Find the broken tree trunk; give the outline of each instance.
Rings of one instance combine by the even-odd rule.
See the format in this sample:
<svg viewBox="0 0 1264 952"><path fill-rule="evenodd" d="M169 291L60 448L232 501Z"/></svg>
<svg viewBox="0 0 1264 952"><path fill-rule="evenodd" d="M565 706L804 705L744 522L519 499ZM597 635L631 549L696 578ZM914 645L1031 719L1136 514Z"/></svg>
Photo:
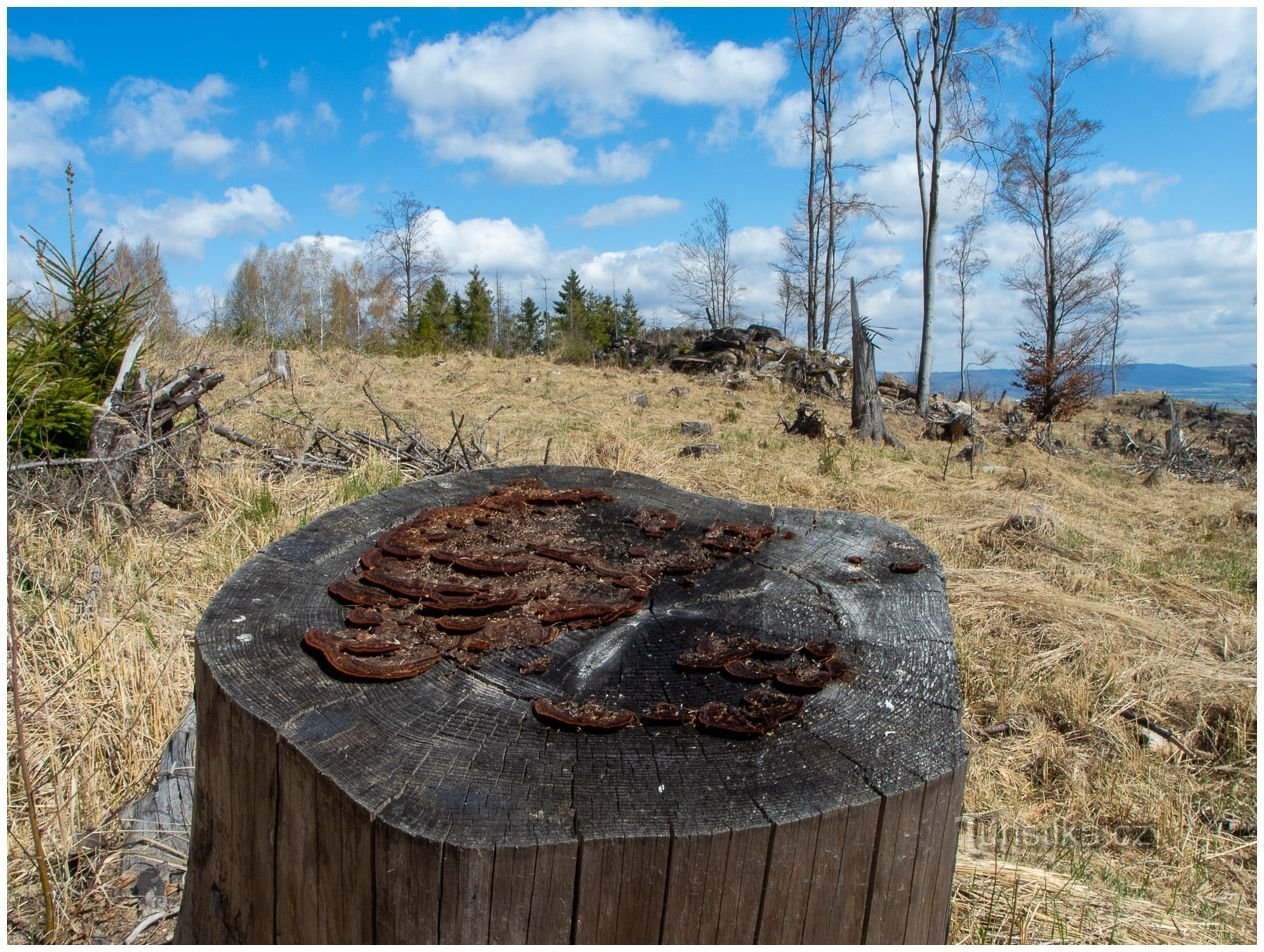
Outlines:
<svg viewBox="0 0 1264 952"><path fill-rule="evenodd" d="M516 467L444 475L391 489L320 517L246 562L208 606L196 635L197 762L191 852L176 942L502 943L941 942L945 939L966 761L957 673L940 562L923 544L896 526L869 516L755 506L687 493L635 474L563 467ZM637 585L611 568L650 551L672 552L704 539L690 557L662 569L608 625L562 628L547 647L455 650L412 678L370 681L333 673L309 637L372 616L331 599L331 581L393 570L376 543L400 553L420 544L417 572L450 572L467 583L421 593L431 607L470 597L470 587L527 597L516 623L569 590L520 580L538 568L572 575L581 588ZM740 703L756 688L789 711L772 732L738 737L707 730L706 704ZM586 701L642 713L640 721L610 732L560 728L536 716L538 698ZM530 477L589 501L479 510L458 530L474 501ZM697 667L698 645L713 634L777 643L789 662L751 655L735 667ZM498 530L508 520L504 541L523 555L473 556L461 541ZM648 712L665 701L696 712L697 723L653 724ZM448 631L475 628L492 602L474 600L467 615L442 619ZM833 673L810 694L768 686L803 682L813 666ZM572 520L569 535L523 529L520 519ZM443 521L415 537L383 532L414 518ZM761 665L788 664L762 686L738 679ZM382 632L346 635L370 653ZM389 660L366 654L352 670ZM437 625L428 608L413 623Z"/></svg>
<svg viewBox="0 0 1264 952"><path fill-rule="evenodd" d="M874 353L873 333L860 316L855 279L851 278L850 285L853 367L853 379L851 403L852 429L856 430L858 438L902 448L902 444L890 431L885 423L881 396L878 389Z"/></svg>

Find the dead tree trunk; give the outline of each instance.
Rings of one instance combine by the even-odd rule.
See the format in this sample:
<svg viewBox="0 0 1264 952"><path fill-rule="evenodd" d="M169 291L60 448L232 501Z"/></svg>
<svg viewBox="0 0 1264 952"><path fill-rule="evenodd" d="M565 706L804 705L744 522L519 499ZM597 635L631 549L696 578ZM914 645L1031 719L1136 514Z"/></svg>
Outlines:
<svg viewBox="0 0 1264 952"><path fill-rule="evenodd" d="M878 390L874 353L873 332L860 316L855 279L850 278L850 289L853 365L853 376L851 406L852 421L851 426L857 433L858 438L875 442L881 442L896 448L902 448L902 444L890 431L885 423L881 396Z"/></svg>
<svg viewBox="0 0 1264 952"><path fill-rule="evenodd" d="M208 607L196 634L197 759L191 846L176 942L473 943L739 943L944 942L967 754L942 567L934 553L902 529L867 515L755 506L688 493L635 474L562 467L519 467L457 473L399 486L327 514L265 549L237 572ZM399 586L405 551L415 552L413 575L433 604L409 615L411 626L483 633L445 636L462 645L391 681L333 674L395 663L375 647L335 670L303 644L392 610L376 582ZM538 628L542 606L560 597L574 618L573 586L626 607L612 623L564 625L541 643L497 648L502 623ZM569 698L627 716L606 733L587 720L578 732L541 719L541 701L557 707ZM774 729L736 737L731 705L788 704ZM511 494L529 478L547 505L515 508ZM343 596L379 598L379 611L339 604L329 594L332 581ZM639 579L618 573L656 553L669 560ZM473 554L489 532L502 541L498 556ZM487 608L529 598L500 617ZM440 594L436 572L452 576Z"/></svg>

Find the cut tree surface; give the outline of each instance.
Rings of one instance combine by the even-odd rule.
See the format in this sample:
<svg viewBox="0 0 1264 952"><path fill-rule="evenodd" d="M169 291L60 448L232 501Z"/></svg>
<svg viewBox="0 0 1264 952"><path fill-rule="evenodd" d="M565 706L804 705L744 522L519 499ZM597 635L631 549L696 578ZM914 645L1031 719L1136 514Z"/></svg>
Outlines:
<svg viewBox="0 0 1264 952"><path fill-rule="evenodd" d="M942 569L934 553L898 527L868 516L749 505L687 493L634 474L561 467L519 467L445 475L398 487L327 514L261 552L237 572L207 609L197 634L198 751L192 848L177 941L736 942L943 941L967 753ZM446 656L415 677L371 682L340 674L303 641L307 631L342 632L351 607L329 596L329 584L355 574L383 534L427 509L455 506L526 478L556 490L590 488L612 498L573 506L575 540L589 544L589 566L726 526L772 527L753 551L719 552L706 572L654 574L638 608L595 627L560 627L547 645ZM472 571L482 584L511 584L480 561ZM731 654L741 639L763 643L766 651ZM732 729L745 716L770 730Z"/></svg>

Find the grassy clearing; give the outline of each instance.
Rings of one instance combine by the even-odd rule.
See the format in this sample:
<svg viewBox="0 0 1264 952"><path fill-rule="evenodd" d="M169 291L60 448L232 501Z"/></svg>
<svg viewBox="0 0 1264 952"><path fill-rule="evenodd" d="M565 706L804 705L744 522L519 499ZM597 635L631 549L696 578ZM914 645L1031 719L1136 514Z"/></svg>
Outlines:
<svg viewBox="0 0 1264 952"><path fill-rule="evenodd" d="M964 463L953 463L943 479L944 445L920 440L914 417L890 417L907 450L808 441L783 434L776 411L792 418L798 396L764 384L740 391L668 373L558 366L536 358L501 360L453 353L443 362L337 353L296 353L297 383L238 402L263 362L260 354L222 346L197 358L229 373L214 397L231 406L219 421L251 436L302 450L304 415L328 427L381 432L380 418L360 390L367 384L381 404L444 445L456 417L472 428L493 415L480 440L504 464L548 462L632 470L695 491L779 506L838 508L875 514L909 528L940 552L946 566L969 735L976 740L966 796L967 828L956 882L952 936L955 941L1254 942L1256 843L1214 831L1199 816L1254 818L1256 802L1256 537L1254 491L1165 479L1148 484L1124 470L1120 458L1088 449L1088 433L1123 402L1097 408L1058 430L1068 448L1053 459L1026 443L1008 447L992 437L972 480ZM239 448L208 435L189 513L157 507L134 518L102 506L82 518L66 519L52 508L10 508L9 529L17 562L18 672L25 692L28 752L49 854L57 860L58 901L69 939L85 938L84 909L110 878L77 876L70 860L78 832L111 828L113 810L142 790L192 686L190 638L202 608L237 566L260 548L327 510L403 481L393 462L373 458L348 475L293 474L265 479ZM18 941L37 919L24 796L11 761L9 795L10 938ZM1197 756L1139 743L1137 725L1119 715L1132 707L1175 733ZM680 458L683 420L710 421L722 454ZM845 406L823 406L828 424L846 431ZM169 354L168 367L194 358ZM628 402L644 392L648 408Z"/></svg>

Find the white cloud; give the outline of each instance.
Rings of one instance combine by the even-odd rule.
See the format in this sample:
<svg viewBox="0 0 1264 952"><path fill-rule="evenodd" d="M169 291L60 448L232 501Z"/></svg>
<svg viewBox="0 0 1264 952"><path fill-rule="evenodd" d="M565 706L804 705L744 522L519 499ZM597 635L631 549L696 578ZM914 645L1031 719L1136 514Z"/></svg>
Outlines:
<svg viewBox="0 0 1264 952"><path fill-rule="evenodd" d="M1115 48L1155 63L1168 73L1196 78L1200 84L1189 105L1194 113L1251 106L1255 100L1256 78L1256 11L1251 7L1225 8L1196 7L1187 9L1167 8L1121 8L1106 11L1109 38Z"/></svg>
<svg viewBox="0 0 1264 952"><path fill-rule="evenodd" d="M64 40L52 39L37 33L22 37L10 30L7 35L7 56L20 62L38 58L48 58L67 66L78 67L82 65L73 54L72 47Z"/></svg>
<svg viewBox="0 0 1264 952"><path fill-rule="evenodd" d="M213 164L229 156L237 146L236 142L214 132L191 131L186 136L175 143L172 150L173 160L180 165L204 165Z"/></svg>
<svg viewBox="0 0 1264 952"><path fill-rule="evenodd" d="M23 168L52 173L63 169L69 160L81 166L85 165L83 152L80 147L61 137L61 127L85 110L88 100L76 90L66 87L56 87L28 101L9 98L7 106L8 140L8 167L11 172Z"/></svg>
<svg viewBox="0 0 1264 952"><path fill-rule="evenodd" d="M605 204L595 205L574 219L585 229L623 225L662 215L675 213L683 207L682 200L655 195L630 195Z"/></svg>
<svg viewBox="0 0 1264 952"><path fill-rule="evenodd" d="M396 27L401 19L397 16L373 21L368 28L368 35L370 39L374 39L383 34L394 35Z"/></svg>
<svg viewBox="0 0 1264 952"><path fill-rule="evenodd" d="M1136 191L1145 203L1153 202L1163 190L1180 182L1180 176L1131 169L1109 161L1087 175L1088 182L1101 189L1131 189Z"/></svg>
<svg viewBox="0 0 1264 952"><path fill-rule="evenodd" d="M741 127L740 115L737 109L728 106L718 112L710 128L701 139L702 147L706 150L720 151L729 148L738 137Z"/></svg>
<svg viewBox="0 0 1264 952"><path fill-rule="evenodd" d="M583 177L601 182L614 183L630 182L645 178L650 172L655 154L669 146L668 141L661 139L655 142L638 146L627 142L621 143L611 150L598 149L595 174L587 174Z"/></svg>
<svg viewBox="0 0 1264 952"><path fill-rule="evenodd" d="M262 136L276 131L289 140L300 133L310 136L317 135L328 135L336 132L340 124L340 120L330 104L325 101L319 101L313 108L309 116L304 116L299 110L293 110L277 115L269 122L260 122L256 124L256 133Z"/></svg>
<svg viewBox="0 0 1264 952"><path fill-rule="evenodd" d="M316 126L323 128L331 132L337 131L339 120L333 109L328 102L322 101L317 103L313 113L313 120Z"/></svg>
<svg viewBox="0 0 1264 952"><path fill-rule="evenodd" d="M360 210L360 198L364 191L364 186L357 184L338 184L333 186L331 190L322 195L328 207L337 214L345 216L355 216Z"/></svg>
<svg viewBox="0 0 1264 952"><path fill-rule="evenodd" d="M513 168L528 174L528 182L555 181L560 170L578 176L573 147L557 138L543 138L531 133L531 119L553 109L565 117L569 136L598 136L618 131L635 118L642 104L650 99L673 104L755 109L761 107L786 71L786 60L780 43L745 48L724 40L707 52L690 48L675 27L653 16L612 9L587 9L555 11L529 20L517 29L498 24L477 35L452 34L395 56L389 65L391 91L407 108L414 134L424 142L435 144L440 157L454 162L478 157L497 165L488 148L463 149L458 146L498 140L517 143L550 143L551 172L543 175L502 159L496 170L503 176Z"/></svg>
<svg viewBox="0 0 1264 952"><path fill-rule="evenodd" d="M238 234L265 234L289 219L289 214L262 184L247 188L230 188L225 191L223 201L218 202L201 199L171 199L154 208L131 206L118 211L114 225L106 231L136 242L147 235L159 244L165 254L198 260L203 258L206 241Z"/></svg>
<svg viewBox="0 0 1264 952"><path fill-rule="evenodd" d="M443 137L436 145L436 157L456 161L472 158L482 159L490 163L495 174L503 180L536 185L560 185L577 177L581 171L576 163L577 149L557 138L509 139L490 133L476 136L464 133L454 133Z"/></svg>
<svg viewBox="0 0 1264 952"><path fill-rule="evenodd" d="M233 89L222 76L210 74L190 90L183 90L154 79L128 77L115 84L110 93L113 132L105 144L141 157L154 152L171 150L174 158L187 162L219 163L236 149L238 143L210 129L198 128L226 110L218 102L231 94Z"/></svg>
<svg viewBox="0 0 1264 952"><path fill-rule="evenodd" d="M297 248L309 249L319 246L328 254L331 264L336 268L343 268L358 259L365 260L369 255L371 250L367 241L340 235L304 235L290 241L279 244L276 249L287 253Z"/></svg>
<svg viewBox="0 0 1264 952"><path fill-rule="evenodd" d="M775 164L785 167L806 166L807 154L803 131L809 104L809 94L805 89L784 97L757 118L755 130L771 150Z"/></svg>
<svg viewBox="0 0 1264 952"><path fill-rule="evenodd" d="M306 69L301 68L291 72L288 83L288 88L290 92L296 95L302 95L307 93L309 88L309 81Z"/></svg>
<svg viewBox="0 0 1264 952"><path fill-rule="evenodd" d="M517 276L537 273L548 268L550 256L547 238L538 226L521 227L508 219L475 218L453 223L442 210L435 210L430 215L431 237L435 245L443 254L454 275L463 275L476 265L487 276L499 271Z"/></svg>
<svg viewBox="0 0 1264 952"><path fill-rule="evenodd" d="M1257 251L1255 230L1188 234L1188 223L1172 223L1167 229L1157 229L1149 223L1126 221L1125 232L1134 247L1129 260L1129 273L1134 282L1127 295L1138 305L1138 315L1127 324L1127 353L1142 361L1175 361L1193 365L1244 363L1253 360L1256 349L1256 293Z"/></svg>

